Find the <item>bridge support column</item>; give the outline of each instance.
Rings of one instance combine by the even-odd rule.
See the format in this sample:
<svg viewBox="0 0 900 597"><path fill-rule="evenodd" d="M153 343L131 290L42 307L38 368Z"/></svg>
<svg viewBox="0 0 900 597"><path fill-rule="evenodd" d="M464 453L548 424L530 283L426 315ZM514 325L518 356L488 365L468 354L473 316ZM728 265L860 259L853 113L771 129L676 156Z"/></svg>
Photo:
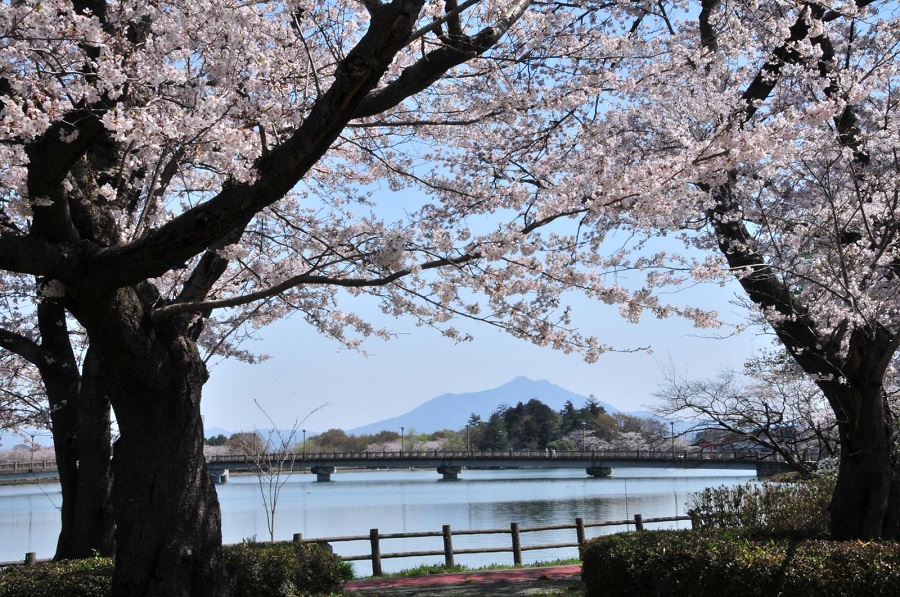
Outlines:
<svg viewBox="0 0 900 597"><path fill-rule="evenodd" d="M457 480L462 467L458 466L442 465L437 468L437 472L442 475L444 480Z"/></svg>
<svg viewBox="0 0 900 597"><path fill-rule="evenodd" d="M229 480L229 469L209 469L208 473L214 484L226 484Z"/></svg>
<svg viewBox="0 0 900 597"><path fill-rule="evenodd" d="M317 482L327 482L331 481L331 476L335 471L335 466L314 466L311 468L311 472L317 475Z"/></svg>
<svg viewBox="0 0 900 597"><path fill-rule="evenodd" d="M604 466L593 466L586 469L587 474L593 477L607 477L611 475L614 469L612 467Z"/></svg>

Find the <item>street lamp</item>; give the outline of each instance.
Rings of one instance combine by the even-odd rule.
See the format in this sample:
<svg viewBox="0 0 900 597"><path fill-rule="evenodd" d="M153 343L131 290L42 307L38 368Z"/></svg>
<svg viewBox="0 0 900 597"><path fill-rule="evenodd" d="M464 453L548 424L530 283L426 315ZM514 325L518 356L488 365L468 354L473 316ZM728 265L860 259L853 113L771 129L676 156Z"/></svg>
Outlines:
<svg viewBox="0 0 900 597"><path fill-rule="evenodd" d="M34 471L34 440L35 436L36 435L32 434L30 435L31 441L31 451L30 472L33 473Z"/></svg>
<svg viewBox="0 0 900 597"><path fill-rule="evenodd" d="M585 451L586 447L586 445L585 432L586 424L583 420L581 424L582 428L582 451Z"/></svg>
<svg viewBox="0 0 900 597"><path fill-rule="evenodd" d="M400 455L402 456L404 445L404 432L405 428L401 425L401 438L400 451Z"/></svg>
<svg viewBox="0 0 900 597"><path fill-rule="evenodd" d="M670 420L671 432L672 452L672 456L674 459L675 455L675 441L674 422Z"/></svg>
<svg viewBox="0 0 900 597"><path fill-rule="evenodd" d="M306 430L302 429L303 438L302 451L303 457L305 460L306 454Z"/></svg>
<svg viewBox="0 0 900 597"><path fill-rule="evenodd" d="M470 437L469 432L470 426L467 424L465 428L466 430L466 451L469 452L471 451L470 446Z"/></svg>

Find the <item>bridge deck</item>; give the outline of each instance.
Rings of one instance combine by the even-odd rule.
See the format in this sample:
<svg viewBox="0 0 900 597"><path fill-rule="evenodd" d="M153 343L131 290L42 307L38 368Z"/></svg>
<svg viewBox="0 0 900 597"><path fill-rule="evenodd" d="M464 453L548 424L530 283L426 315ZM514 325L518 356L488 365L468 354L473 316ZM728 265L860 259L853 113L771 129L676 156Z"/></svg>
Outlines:
<svg viewBox="0 0 900 597"><path fill-rule="evenodd" d="M279 466L293 470L311 469L315 467L352 468L424 468L447 467L476 468L587 468L591 467L712 469L753 470L761 462L770 463L777 462L771 456L764 458L755 453L736 454L699 453L695 451L674 452L670 451L542 451L442 451L335 453L277 453L260 456L222 456L210 458L208 464L211 469L227 468L237 470Z"/></svg>

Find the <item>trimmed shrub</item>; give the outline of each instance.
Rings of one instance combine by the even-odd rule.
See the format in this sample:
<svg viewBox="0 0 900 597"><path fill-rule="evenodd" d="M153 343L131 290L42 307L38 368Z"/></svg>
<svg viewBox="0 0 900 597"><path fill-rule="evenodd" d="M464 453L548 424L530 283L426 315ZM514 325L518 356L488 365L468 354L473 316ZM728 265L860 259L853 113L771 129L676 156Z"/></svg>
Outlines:
<svg viewBox="0 0 900 597"><path fill-rule="evenodd" d="M32 566L15 567L0 573L0 597L108 597L111 592L112 583L113 561L107 558L92 558L90 559L43 563Z"/></svg>
<svg viewBox="0 0 900 597"><path fill-rule="evenodd" d="M291 597L339 592L343 580L353 579L353 566L342 561L323 545L291 543L265 543L246 541L238 545L225 546L223 550L226 566L232 586L234 597ZM109 558L90 559L43 563L32 566L11 568L0 573L0 597L108 597L112 589L113 560Z"/></svg>
<svg viewBox="0 0 900 597"><path fill-rule="evenodd" d="M582 577L586 584L588 596L616 596L620 595L710 597L726 594L732 597L767 595L834 597L851 595L890 596L900 594L900 545L894 542L872 543L807 540L786 537L764 540L744 532L732 530L702 530L698 531L660 531L603 536L590 541L582 547L583 568Z"/></svg>
<svg viewBox="0 0 900 597"><path fill-rule="evenodd" d="M691 496L687 505L689 513L699 524L701 528L739 528L754 533L770 536L787 535L797 537L826 537L828 533L829 519L827 508L834 490L835 476L815 476L792 483L776 483L748 484L731 487L708 488Z"/></svg>
<svg viewBox="0 0 900 597"><path fill-rule="evenodd" d="M300 595L328 594L338 592L348 569L327 547L315 544L289 542L267 543L246 540L240 544L224 547L225 564L231 581L234 597L256 597L263 595L270 597L292 597Z"/></svg>

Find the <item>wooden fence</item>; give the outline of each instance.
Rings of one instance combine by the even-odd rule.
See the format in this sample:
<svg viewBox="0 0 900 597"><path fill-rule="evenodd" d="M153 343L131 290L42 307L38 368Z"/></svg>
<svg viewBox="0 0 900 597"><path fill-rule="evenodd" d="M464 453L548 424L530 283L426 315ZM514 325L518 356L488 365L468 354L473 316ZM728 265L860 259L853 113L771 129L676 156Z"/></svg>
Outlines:
<svg viewBox="0 0 900 597"><path fill-rule="evenodd" d="M659 523L693 520L688 516L645 518L640 514L635 514L633 519L585 523L582 518L576 518L574 524L564 524L527 527L520 527L518 523L511 523L509 528L502 528L478 530L451 530L450 525L443 525L442 531L402 533L380 533L377 529L373 529L366 535L304 539L300 533L295 534L293 538L296 542L327 544L355 541L369 541L370 553L357 555L340 556L345 561L371 560L374 577L382 575L382 560L390 558L403 558L433 556L443 556L445 565L452 567L455 563L455 556L465 554L512 552L514 564L521 565L523 551L577 547L585 542L585 528L634 525L637 531L643 531L645 523ZM394 539L442 537L443 549L434 550L382 553L382 541ZM505 545L499 546L456 549L453 545L453 537L466 535L509 535L510 539ZM569 529L575 530L575 541L566 542L522 545L521 534L537 532Z"/></svg>
<svg viewBox="0 0 900 597"><path fill-rule="evenodd" d="M380 534L378 529L371 529L368 535L328 537L304 539L299 532L292 537L295 542L323 544L358 541L369 541L370 554L339 556L345 561L371 560L374 577L382 575L382 559L434 556L443 556L446 566L455 566L455 556L467 554L512 552L514 564L521 565L523 551L578 547L586 541L585 528L634 525L636 531L644 531L644 524L684 521L692 521L692 526L696 526L691 517L683 516L645 518L640 514L635 514L633 519L584 523L583 518L576 518L575 523L529 527L520 527L518 523L512 522L509 528L474 530L451 530L450 525L442 525L442 531ZM381 553L382 540L441 537L443 542L443 548L438 550ZM458 549L453 548L453 537L467 535L509 535L510 539L505 545ZM521 539L522 534L556 530L575 530L575 541L567 542L523 545ZM0 562L0 570L15 566L30 565L50 560L37 560L35 552L27 552L24 560L9 562Z"/></svg>

